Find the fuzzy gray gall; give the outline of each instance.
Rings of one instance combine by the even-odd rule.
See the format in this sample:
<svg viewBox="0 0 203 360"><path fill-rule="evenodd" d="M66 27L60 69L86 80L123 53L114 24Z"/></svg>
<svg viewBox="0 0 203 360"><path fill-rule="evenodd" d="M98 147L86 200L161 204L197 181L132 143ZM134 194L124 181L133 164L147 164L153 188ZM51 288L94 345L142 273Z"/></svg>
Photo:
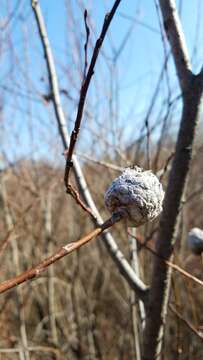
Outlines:
<svg viewBox="0 0 203 360"><path fill-rule="evenodd" d="M122 174L112 182L105 195L105 205L112 214L118 211L125 210L127 217L128 226L137 227L149 221L153 220L161 213L164 194L163 188L156 175L155 175L150 171L144 171L138 167L126 168Z"/></svg>

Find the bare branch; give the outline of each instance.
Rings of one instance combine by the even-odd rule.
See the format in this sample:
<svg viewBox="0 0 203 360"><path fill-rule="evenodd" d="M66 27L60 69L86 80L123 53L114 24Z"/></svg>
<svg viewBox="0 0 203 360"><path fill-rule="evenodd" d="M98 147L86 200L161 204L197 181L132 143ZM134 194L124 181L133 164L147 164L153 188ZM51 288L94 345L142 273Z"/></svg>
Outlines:
<svg viewBox="0 0 203 360"><path fill-rule="evenodd" d="M133 329L134 343L136 358L136 360L141 360L141 340L142 328L144 328L145 324L145 311L144 307L143 302L139 300L137 301L136 295L134 291L131 291L131 301L132 321ZM131 260L131 264L134 270L140 276L139 262L137 248L136 234L136 230L137 229L133 228L133 236L130 235L128 236L129 242ZM140 324L140 319L141 321L141 327Z"/></svg>
<svg viewBox="0 0 203 360"><path fill-rule="evenodd" d="M32 5L36 20L42 45L43 47L48 72L50 85L52 93L52 98L60 135L64 148L67 149L69 145L69 136L59 94L59 89L55 66L53 57L44 21L38 1L39 0L32 0ZM102 237L107 248L113 260L116 264L119 270L132 288L136 290L140 287L140 292L146 291L147 289L137 276L123 254L119 249L115 241L109 232L105 232ZM91 210L94 215L94 223L99 227L103 222L102 218L99 213L89 190L80 165L74 153L72 159L73 163L73 169L76 179L78 185L86 204Z"/></svg>
<svg viewBox="0 0 203 360"><path fill-rule="evenodd" d="M167 260L162 256L155 250L144 242L139 240L138 237L136 237L137 241L141 247L143 247L149 251L154 255L164 262L165 262L166 265L170 267L174 270L180 273L180 274L193 281L197 284L201 286L203 286L203 281L195 276L194 276L179 266ZM131 237L135 237L134 236L132 233L128 232Z"/></svg>
<svg viewBox="0 0 203 360"><path fill-rule="evenodd" d="M116 212L107 220L100 226L87 235L78 240L74 242L69 243L63 246L55 253L42 261L36 266L20 274L15 277L4 282L0 286L0 294L24 282L32 279L38 277L41 273L47 269L47 267L54 263L65 256L69 254L75 250L86 244L91 240L116 223L121 220L125 217L125 212ZM140 285L137 289L141 298L145 299L147 287L140 281Z"/></svg>
<svg viewBox="0 0 203 360"><path fill-rule="evenodd" d="M72 164L72 159L73 153L77 140L80 129L84 106L88 90L92 77L94 73L94 69L100 50L107 32L111 22L119 5L122 0L116 0L111 10L105 17L101 33L99 37L96 42L92 57L88 70L87 75L84 80L81 87L80 92L80 96L77 113L75 123L74 129L72 132L70 139L70 143L67 155L66 165L64 178L65 186L67 187L69 183L69 175Z"/></svg>
<svg viewBox="0 0 203 360"><path fill-rule="evenodd" d="M84 17L85 26L86 34L86 41L84 46L85 56L84 72L83 77L83 82L86 77L86 72L88 64L87 56L87 52L89 37L90 32L87 22L87 11L85 8Z"/></svg>
<svg viewBox="0 0 203 360"><path fill-rule="evenodd" d="M202 93L202 87L198 78L193 77L193 82L190 89L185 96L183 112L174 159L168 185L166 192L163 209L160 222L160 228L157 240L156 252L172 263L173 245L174 245L177 223L180 207L190 163L195 135L195 131L199 118L200 108ZM154 261L154 267L152 275L152 279L151 290L149 296L149 308L148 308L144 342L144 359L158 359L161 355L161 348L163 337L164 325L164 321L167 311L167 307L169 294L171 274L171 267L168 268L167 264L162 261L158 257Z"/></svg>
<svg viewBox="0 0 203 360"><path fill-rule="evenodd" d="M183 36L174 1L172 0L159 0L165 27L171 46L181 87L183 92L183 106L182 115L176 147L173 163L166 192L163 209L160 222L160 229L158 235L156 247L156 252L167 261L172 263L173 255L173 247L175 240L175 234L177 230L177 222L190 164L195 136L195 132L199 119L201 102L203 91L203 83L200 76L196 76L192 74L191 69ZM160 359L161 355L164 332L164 326L167 310L170 289L171 275L172 268L167 266L166 262L157 257L154 260L154 266L152 274L152 281L150 289L145 331L144 336L143 359L148 360Z"/></svg>
<svg viewBox="0 0 203 360"><path fill-rule="evenodd" d="M163 211L160 222L160 228L157 240L157 245L156 252L172 263L172 256L179 213L192 154L192 148L195 136L195 131L199 118L202 89L199 79L194 77L189 93L187 93L187 100L184 105L182 117L174 159L164 202ZM154 267L152 275L152 279L151 290L149 296L149 310L147 316L145 334L144 358L152 360L161 356L161 347L163 339L164 321L167 311L167 307L169 294L171 274L171 268L157 257L154 262Z"/></svg>
<svg viewBox="0 0 203 360"><path fill-rule="evenodd" d="M102 166L115 171L120 173L123 172L125 168L105 161L99 160L96 159L81 153L78 153L77 151L77 156L94 163Z"/></svg>
<svg viewBox="0 0 203 360"><path fill-rule="evenodd" d="M181 321L185 323L185 324L188 328L189 329L202 341L203 341L203 337L200 332L196 329L194 325L192 324L179 313L175 307L171 304L170 303L169 308Z"/></svg>
<svg viewBox="0 0 203 360"><path fill-rule="evenodd" d="M42 261L36 266L11 279L4 282L0 285L0 294L26 281L34 278L40 275L44 271L46 270L48 266L54 263L63 257L69 254L83 245L87 243L95 237L102 233L105 230L111 226L122 218L121 213L117 213L109 219L101 226L95 229L90 233L82 238L74 242L69 243L63 246L54 254Z"/></svg>
<svg viewBox="0 0 203 360"><path fill-rule="evenodd" d="M160 7L162 12L164 26L168 39L170 43L174 59L178 77L182 91L184 92L187 88L189 84L191 77L192 73L191 69L191 65L188 53L182 28L176 7L175 0L159 0Z"/></svg>

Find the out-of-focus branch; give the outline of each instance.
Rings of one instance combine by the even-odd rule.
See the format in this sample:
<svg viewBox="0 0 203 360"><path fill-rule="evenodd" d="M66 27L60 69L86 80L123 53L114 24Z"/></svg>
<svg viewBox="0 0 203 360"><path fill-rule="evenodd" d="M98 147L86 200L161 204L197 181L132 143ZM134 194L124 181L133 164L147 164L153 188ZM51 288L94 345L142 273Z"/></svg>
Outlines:
<svg viewBox="0 0 203 360"><path fill-rule="evenodd" d="M167 260L162 256L155 251L150 245L148 245L144 242L139 240L137 236L136 238L139 245L140 245L149 251L149 252L157 257L164 262L165 262L166 265L179 273L189 279L193 281L197 284L201 286L203 286L203 281L195 276L194 276L179 266ZM135 237L134 236L132 233L128 232L128 233L131 237Z"/></svg>
<svg viewBox="0 0 203 360"><path fill-rule="evenodd" d="M183 92L186 90L191 79L192 73L191 69L191 65L185 39L180 21L176 7L175 0L159 0L159 2L162 14L164 26L172 51L175 63L177 73L181 88Z"/></svg>
<svg viewBox="0 0 203 360"><path fill-rule="evenodd" d="M39 0L33 0L31 1L37 24L41 42L43 47L49 78L50 85L52 93L52 98L60 135L64 148L67 149L69 145L69 136L63 111L60 99L58 82L55 67L54 61L44 21L38 1ZM109 232L105 232L102 237L107 248L113 260L116 264L119 270L130 286L136 290L136 289L140 287L140 291L146 291L147 287L140 280L118 247L115 241ZM80 165L74 153L72 158L73 164L73 169L79 189L88 207L90 208L93 215L92 219L97 226L100 226L103 222L92 197L85 179Z"/></svg>
<svg viewBox="0 0 203 360"><path fill-rule="evenodd" d="M124 171L125 168L105 161L99 160L96 159L81 153L78 153L77 151L77 156L89 161L107 168L115 171L120 173Z"/></svg>
<svg viewBox="0 0 203 360"><path fill-rule="evenodd" d="M46 270L48 266L49 266L70 253L84 245L113 225L121 220L125 217L124 211L115 213L107 220L100 226L93 230L92 232L78 240L74 242L69 243L63 246L55 253L49 257L42 261L36 266L22 273L11 279L4 281L0 286L0 294L26 281L30 280L39 276L42 272ZM146 299L147 287L143 284L141 280L136 289L134 288L137 292L138 296L144 300Z"/></svg>
<svg viewBox="0 0 203 360"><path fill-rule="evenodd" d="M133 329L134 343L136 358L136 360L141 360L141 328L144 328L145 314L145 310L143 304L139 299L137 302L135 291L131 290L131 301L132 321ZM132 230L134 236L130 236L128 233L130 251L131 263L131 265L138 275L140 275L139 272L139 262L137 250L137 244L135 236L136 236L136 230L134 227ZM141 321L141 327L140 324L140 319Z"/></svg>
<svg viewBox="0 0 203 360"><path fill-rule="evenodd" d="M16 228L19 224L24 218L33 206L35 203L32 202L32 203L27 206L22 212L17 222L15 222L9 230L8 230L6 235L3 240L0 244L0 256L1 258L3 254L12 238L13 234L16 229Z"/></svg>
<svg viewBox="0 0 203 360"><path fill-rule="evenodd" d="M49 316L50 328L51 338L54 344L57 345L58 343L58 338L56 322L56 299L55 295L54 274L54 267L49 266L48 271L48 280L47 278L48 284L48 302ZM44 225L45 229L46 245L49 254L53 252L52 246L53 248L52 235L53 230L52 219L52 189L50 189L47 195L47 198L43 199L42 197L44 208Z"/></svg>
<svg viewBox="0 0 203 360"><path fill-rule="evenodd" d="M8 196L6 186L3 179L1 185L1 192L3 203L3 207L5 216L5 220L8 230L12 236L11 243L13 256L12 257L13 264L15 269L17 269L17 271L20 271L20 256L18 246L16 239L16 235L14 230L15 226L13 221L13 217L8 204ZM26 326L25 315L25 310L23 304L23 298L22 289L17 288L17 297L16 301L17 300L16 304L18 309L19 322L20 336L21 334L22 352L23 358L26 360L30 360L30 356L28 348L28 339ZM5 246L4 248L1 249L5 249Z"/></svg>
<svg viewBox="0 0 203 360"><path fill-rule="evenodd" d="M172 312L186 325L188 329L194 333L202 342L203 340L203 335L197 330L193 324L192 324L179 313L175 307L171 304L170 303L169 308L171 311Z"/></svg>

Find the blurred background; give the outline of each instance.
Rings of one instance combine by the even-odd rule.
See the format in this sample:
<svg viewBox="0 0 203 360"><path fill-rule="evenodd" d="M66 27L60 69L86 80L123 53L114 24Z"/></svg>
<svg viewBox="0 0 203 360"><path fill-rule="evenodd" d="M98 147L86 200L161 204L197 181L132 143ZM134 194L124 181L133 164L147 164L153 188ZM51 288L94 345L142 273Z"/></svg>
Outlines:
<svg viewBox="0 0 203 360"><path fill-rule="evenodd" d="M84 235L93 228L91 221L70 196L66 195L63 182L64 166L63 148L54 111L48 75L42 46L30 1L24 0L2 0L0 14L0 246L1 267L0 276L2 281L36 264L59 247ZM158 172L165 189L175 146L182 106L181 94L170 49L164 32L160 11L156 0L123 0L111 24L100 53L89 89L76 151L90 190L99 210L106 219L109 215L104 205L104 193L111 181L120 174L121 169L128 165L136 165ZM39 278L1 295L0 302L0 359L117 359L122 360L135 359L135 336L133 322L135 302L131 291L108 254L100 238L58 262ZM106 0L95 1L81 0L41 0L40 3L54 57L60 90L61 99L69 132L73 130L79 97L85 59L84 46L86 39L84 9L88 14L87 21L90 31L88 47L88 63L100 32L105 15L112 7L114 1ZM202 341L186 322L192 323L197 331L203 332L202 300L203 296L201 287L175 272L172 280L171 305L183 316L182 320L172 309L168 314L164 347L164 359L203 359ZM175 262L197 277L202 278L202 258L192 254L187 247L187 233L193 227L203 228L203 129L202 118L198 131L186 193L181 209L176 241ZM188 1L181 0L177 4L195 74L201 69L203 54L203 26L202 22L203 4L201 0ZM128 260L132 261L131 248L127 228L119 223L112 231L116 241ZM145 247L138 247L141 278L149 285L153 256ZM137 233L138 239L154 244L158 227L158 221L138 228Z"/></svg>

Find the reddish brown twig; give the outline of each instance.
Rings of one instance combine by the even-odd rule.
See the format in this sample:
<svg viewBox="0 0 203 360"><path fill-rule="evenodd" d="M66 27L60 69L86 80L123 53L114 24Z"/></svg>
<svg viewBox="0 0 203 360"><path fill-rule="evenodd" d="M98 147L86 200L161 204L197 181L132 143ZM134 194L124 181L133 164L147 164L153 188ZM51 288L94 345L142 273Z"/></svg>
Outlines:
<svg viewBox="0 0 203 360"><path fill-rule="evenodd" d="M69 147L67 157L65 169L64 179L65 187L68 188L69 182L69 178L70 170L73 165L72 161L72 157L75 146L78 136L80 129L83 112L85 102L87 93L90 83L92 77L94 73L94 69L100 50L108 29L118 7L121 1L122 0L116 0L110 12L111 13L106 14L101 32L99 37L96 42L93 52L90 64L88 69L87 74L83 80L80 91L80 95L77 113L75 123L74 129L71 134Z"/></svg>
<svg viewBox="0 0 203 360"><path fill-rule="evenodd" d="M69 183L67 186L67 190L66 188L67 193L69 193L74 199L79 206L85 211L95 220L96 218L91 209L87 206L86 205L82 200L79 195L78 191Z"/></svg>
<svg viewBox="0 0 203 360"><path fill-rule="evenodd" d="M69 178L70 170L73 165L72 158L73 153L77 140L80 129L84 106L87 93L91 79L94 73L94 69L99 53L101 47L106 34L112 19L121 0L117 0L114 4L110 13L106 15L104 21L101 33L99 37L96 42L95 46L88 71L87 70L88 63L87 62L87 50L90 30L87 24L87 12L85 9L84 16L85 25L86 33L86 41L84 47L85 55L85 59L83 79L80 91L80 96L76 118L75 125L70 138L70 144L68 150L65 151L66 157L66 163L65 168L64 181L67 193L71 195L82 208L95 219L94 215L90 208L87 207L81 199L78 192L76 191L70 183Z"/></svg>
<svg viewBox="0 0 203 360"><path fill-rule="evenodd" d="M86 212L91 216L94 221L96 220L96 217L93 212L83 201L80 196L78 192L73 186L70 182L66 185L66 192L71 195L78 205ZM68 150L65 150L63 154L65 158L66 160L67 158L67 156Z"/></svg>
<svg viewBox="0 0 203 360"><path fill-rule="evenodd" d="M202 281L198 278L192 275L183 269L181 268L177 265L167 260L162 256L157 253L157 252L144 242L142 242L136 237L135 237L140 245L145 248L149 251L154 255L164 261L166 265L170 267L176 271L180 273L186 277L192 280L202 286L203 286L203 281ZM133 236L130 232L128 232L130 236L134 237Z"/></svg>
<svg viewBox="0 0 203 360"><path fill-rule="evenodd" d="M90 32L87 22L87 11L85 8L84 17L85 26L86 34L86 41L84 46L85 56L84 70L83 77L83 82L86 76L86 72L88 64L87 56L87 52L89 37Z"/></svg>
<svg viewBox="0 0 203 360"><path fill-rule="evenodd" d="M55 253L49 257L40 262L37 266L31 268L11 279L7 280L0 284L0 294L26 281L30 280L39 276L42 272L46 270L48 266L54 263L63 257L69 254L87 243L95 237L102 233L105 230L112 226L119 221L125 216L125 212L119 212L112 215L112 216L99 227L98 227L89 234L74 242L69 243L63 246Z"/></svg>

